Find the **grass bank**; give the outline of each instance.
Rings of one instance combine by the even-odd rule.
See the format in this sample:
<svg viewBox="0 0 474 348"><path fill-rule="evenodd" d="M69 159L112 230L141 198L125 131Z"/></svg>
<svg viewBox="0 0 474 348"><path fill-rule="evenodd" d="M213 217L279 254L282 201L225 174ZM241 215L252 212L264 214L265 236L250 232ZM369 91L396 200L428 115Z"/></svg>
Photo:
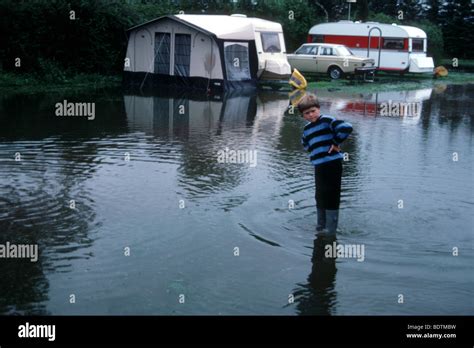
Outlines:
<svg viewBox="0 0 474 348"><path fill-rule="evenodd" d="M371 83L358 82L346 80L331 80L325 77L316 78L312 79L308 79L308 90L320 89L335 90L340 90L349 92L368 93L387 91L398 91L429 88L434 88L438 85L457 84L465 84L474 83L474 73L449 72L448 76L434 79L431 75L407 74L403 76L393 74L381 73L377 73L375 81Z"/></svg>
<svg viewBox="0 0 474 348"><path fill-rule="evenodd" d="M323 89L331 91L336 90L361 93L369 93L385 91L398 91L429 88L434 88L438 85L459 84L465 84L474 83L474 73L460 72L450 72L448 76L435 79L430 75L410 74L406 74L403 76L392 74L378 73L373 83L364 82L359 82L348 80L332 80L327 77L322 75L318 77L307 77L308 81L308 90ZM122 79L122 76L105 76L97 74L84 74L72 75L69 77L61 76L61 78L45 79L33 74L22 74L0 73L0 93L5 95L8 94L32 94L49 92L74 91L76 92L107 88L120 88ZM285 85L282 90L290 90L289 85Z"/></svg>
<svg viewBox="0 0 474 348"><path fill-rule="evenodd" d="M105 76L97 74L80 74L68 76L63 76L60 78L50 79L46 79L33 74L22 74L0 73L0 94L32 94L48 92L65 91L85 91L93 89L100 89L104 88L121 87L122 76Z"/></svg>
<svg viewBox="0 0 474 348"><path fill-rule="evenodd" d="M441 64L450 70L454 70L455 71L457 70L467 72L474 72L474 60L470 59L459 59L455 58L451 59L446 58L441 60Z"/></svg>

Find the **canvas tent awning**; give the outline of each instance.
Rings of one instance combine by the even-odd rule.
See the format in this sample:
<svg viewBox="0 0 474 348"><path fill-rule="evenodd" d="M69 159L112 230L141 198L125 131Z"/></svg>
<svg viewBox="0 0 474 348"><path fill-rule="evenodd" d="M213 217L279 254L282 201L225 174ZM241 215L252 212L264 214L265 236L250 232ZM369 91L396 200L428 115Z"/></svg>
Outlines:
<svg viewBox="0 0 474 348"><path fill-rule="evenodd" d="M254 40L255 38L254 28L251 19L247 18L235 17L223 15L171 15L158 18L155 19L130 28L126 31L129 32L161 20L164 18L168 18L180 22L208 35L213 35L219 39L230 40Z"/></svg>
<svg viewBox="0 0 474 348"><path fill-rule="evenodd" d="M227 16L228 15L214 15L210 16L200 15L176 15L175 17L192 24L214 34L217 38L222 39L245 40L254 40L255 36L252 22L247 18Z"/></svg>

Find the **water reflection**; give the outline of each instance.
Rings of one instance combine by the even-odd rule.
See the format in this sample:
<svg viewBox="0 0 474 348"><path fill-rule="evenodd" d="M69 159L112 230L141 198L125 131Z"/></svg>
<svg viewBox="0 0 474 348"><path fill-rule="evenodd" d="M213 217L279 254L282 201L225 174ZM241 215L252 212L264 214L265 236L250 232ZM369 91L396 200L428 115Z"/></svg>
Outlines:
<svg viewBox="0 0 474 348"><path fill-rule="evenodd" d="M328 106L326 111L330 114L337 114L341 113L348 114L354 114L366 116L383 117L395 117L400 119L404 122L412 122L420 117L423 107L423 102L430 100L432 92L432 88L403 91L390 91L371 93L352 93L330 90L322 90L317 92L319 99Z"/></svg>
<svg viewBox="0 0 474 348"><path fill-rule="evenodd" d="M388 91L372 93L349 93L341 91L328 89L317 90L316 93L329 114L352 114L365 116L384 117L399 119L402 123L413 124L421 122L424 131L428 131L434 118L441 125L446 123L450 124L451 131L455 130L459 125L467 120L470 126L473 127L472 118L469 113L474 103L472 96L473 85L445 85L439 84L434 87L415 90L401 91Z"/></svg>
<svg viewBox="0 0 474 348"><path fill-rule="evenodd" d="M74 99L71 95L14 96L1 98L0 107L0 140L0 244L37 244L39 251L38 262L20 259L0 259L0 273L2 277L0 284L0 314L48 314L47 306L49 287L48 272L72 272L72 260L89 259L92 255L88 249L92 246L94 238L91 231L98 228L92 192L85 188L85 183L96 175L101 163L97 143L89 141L106 130L112 132L123 125L117 116L112 124L107 123L111 116L103 116L97 123L89 124L84 120L55 118L54 103L65 98ZM100 115L120 110L120 106L107 101L107 94L97 101L97 110Z"/></svg>
<svg viewBox="0 0 474 348"><path fill-rule="evenodd" d="M298 288L294 292L296 307L298 315L329 315L334 314L334 307L337 303L337 294L335 290L335 282L337 270L336 265L336 257L329 257L326 253L326 246L332 247L336 240L336 236L330 236L318 235L314 241L313 252L311 260L312 264L311 272L307 279L307 283L303 284L298 284Z"/></svg>
<svg viewBox="0 0 474 348"><path fill-rule="evenodd" d="M338 263L338 293L335 289L336 261L324 257L324 239L312 240L315 228L314 173L299 140L304 122L297 114L289 114L287 93L229 94L218 96L184 94L174 91L146 94L107 92L85 95L0 96L0 242L39 243L41 259L36 263L0 260L0 313L126 314L210 313L267 313L273 311L281 295L270 292L254 303L250 300L257 289L295 289L297 314L334 314L336 302L338 314L352 313L365 299L383 298L400 284L430 291L426 298L438 299L451 313L462 312L472 285L463 275L468 273L471 258L444 258L451 245L472 250L472 118L473 86L450 86L444 89L366 94L347 94L334 91L317 91L323 112L352 123L355 130L342 147L350 156L344 168L339 240L343 243L366 243L370 256L362 263ZM96 120L55 118L53 104L62 100L96 102ZM258 151L258 165L218 163L218 152L227 148ZM382 102L421 102L419 117L381 116ZM200 301L176 308L165 284L190 283L190 300L198 296ZM303 259L310 273L298 271L276 277L260 277L261 268L254 262L259 255L264 269L292 267ZM400 307L364 303L363 313L400 313ZM67 300L72 288L90 301L82 307L70 307ZM437 307L420 301L411 307L415 314ZM360 280L360 294L349 290L353 278ZM133 258L123 259L123 246L131 245ZM312 266L306 258L306 246L313 244ZM237 259L231 255L234 247L241 246L242 257ZM183 198L190 209L178 209L178 200ZM14 153L21 152L24 161L14 162ZM404 199L406 209L397 209L397 200ZM458 152L460 160L453 165L452 152ZM75 200L77 209L70 209L69 201ZM130 153L130 161L124 160L124 153ZM416 243L407 243L417 233ZM458 297L453 299L450 283ZM439 273L444 266L449 272Z"/></svg>
<svg viewBox="0 0 474 348"><path fill-rule="evenodd" d="M0 119L2 127L0 127L0 141L15 140L42 140L53 136L55 141L72 139L76 141L83 139L93 139L97 137L112 136L122 133L126 130L126 118L124 117L122 97L114 90L101 90L100 93L84 93L78 94L72 93L58 93L27 95L0 95ZM95 102L96 119L89 121L85 118L69 117L55 117L55 104L64 100L72 102Z"/></svg>
<svg viewBox="0 0 474 348"><path fill-rule="evenodd" d="M183 194L189 198L203 198L212 193L228 191L242 183L243 178L252 170L252 166L222 164L217 161L218 153L227 149L234 151L242 150L257 151L259 160L263 160L271 145L278 136L288 102L284 94L263 93L259 94L239 92L209 97L197 94L160 93L159 94L139 95L134 94L124 95L124 101L128 124L132 128L154 136L150 141L158 142L157 151L163 152L167 148L169 153L176 151L176 144L179 148L178 185L184 190Z"/></svg>
<svg viewBox="0 0 474 348"><path fill-rule="evenodd" d="M95 215L90 192L81 189L82 183L92 175L94 163L85 163L81 166L75 167L72 174L67 168L68 159L62 159L56 148L59 167L51 166L50 160L30 160L28 164L23 165L12 160L1 165L2 184L0 186L0 245L9 242L15 244L38 244L40 257L37 262L14 259L0 261L0 273L2 277L0 284L0 313L43 314L45 310L43 302L47 300L48 284L45 274L52 271L59 272L71 272L71 260L91 257L86 250L93 244L93 239L90 235L90 230L95 227ZM33 151L25 148L17 147L17 151L33 157ZM76 209L69 208L71 200L75 201Z"/></svg>

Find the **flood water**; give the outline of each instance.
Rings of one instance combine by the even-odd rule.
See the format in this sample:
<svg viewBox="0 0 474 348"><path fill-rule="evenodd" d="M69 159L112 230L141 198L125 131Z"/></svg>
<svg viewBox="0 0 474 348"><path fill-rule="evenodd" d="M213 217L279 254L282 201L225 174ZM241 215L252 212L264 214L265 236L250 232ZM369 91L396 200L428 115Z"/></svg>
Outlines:
<svg viewBox="0 0 474 348"><path fill-rule="evenodd" d="M110 91L70 94L16 95L0 97L0 243L38 244L39 260L0 258L0 314L118 314L343 315L354 314L387 315L474 314L473 176L474 84L403 92L383 92L372 94L345 94L339 91L318 90L322 112L350 122L355 130L342 148L349 155L344 164L342 196L337 244L364 246L364 258L324 257L325 239L315 237L314 171L299 141L304 120L288 111L287 92L261 92L252 95L232 94L210 98L185 95L144 95ZM56 102L95 102L95 119L54 115ZM219 163L218 154L227 150L257 151L254 163ZM383 108L398 102L412 103L415 111L408 115L382 115Z"/></svg>

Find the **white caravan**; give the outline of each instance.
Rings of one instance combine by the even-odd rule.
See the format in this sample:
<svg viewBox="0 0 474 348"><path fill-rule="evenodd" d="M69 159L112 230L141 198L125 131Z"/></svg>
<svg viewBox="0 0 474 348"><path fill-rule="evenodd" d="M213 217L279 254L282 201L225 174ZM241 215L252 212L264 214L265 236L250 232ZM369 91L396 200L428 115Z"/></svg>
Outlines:
<svg viewBox="0 0 474 348"><path fill-rule="evenodd" d="M237 32L242 31L243 26L248 25L254 36L258 60L258 68L257 77L261 80L277 80L288 79L291 74L291 68L286 57L286 50L282 26L278 23L258 18L250 18L245 15L239 14L234 14L230 16L216 15L177 15L177 17L196 26L203 28L210 32L215 33L224 31L231 32Z"/></svg>
<svg viewBox="0 0 474 348"><path fill-rule="evenodd" d="M378 69L384 71L391 71L421 73L432 73L434 66L433 59L426 54L428 42L426 33L417 27L392 24L386 24L375 22L364 22L338 21L340 22L318 24L312 27L309 32L308 38L308 42L341 44L349 47L355 55L373 58Z"/></svg>

